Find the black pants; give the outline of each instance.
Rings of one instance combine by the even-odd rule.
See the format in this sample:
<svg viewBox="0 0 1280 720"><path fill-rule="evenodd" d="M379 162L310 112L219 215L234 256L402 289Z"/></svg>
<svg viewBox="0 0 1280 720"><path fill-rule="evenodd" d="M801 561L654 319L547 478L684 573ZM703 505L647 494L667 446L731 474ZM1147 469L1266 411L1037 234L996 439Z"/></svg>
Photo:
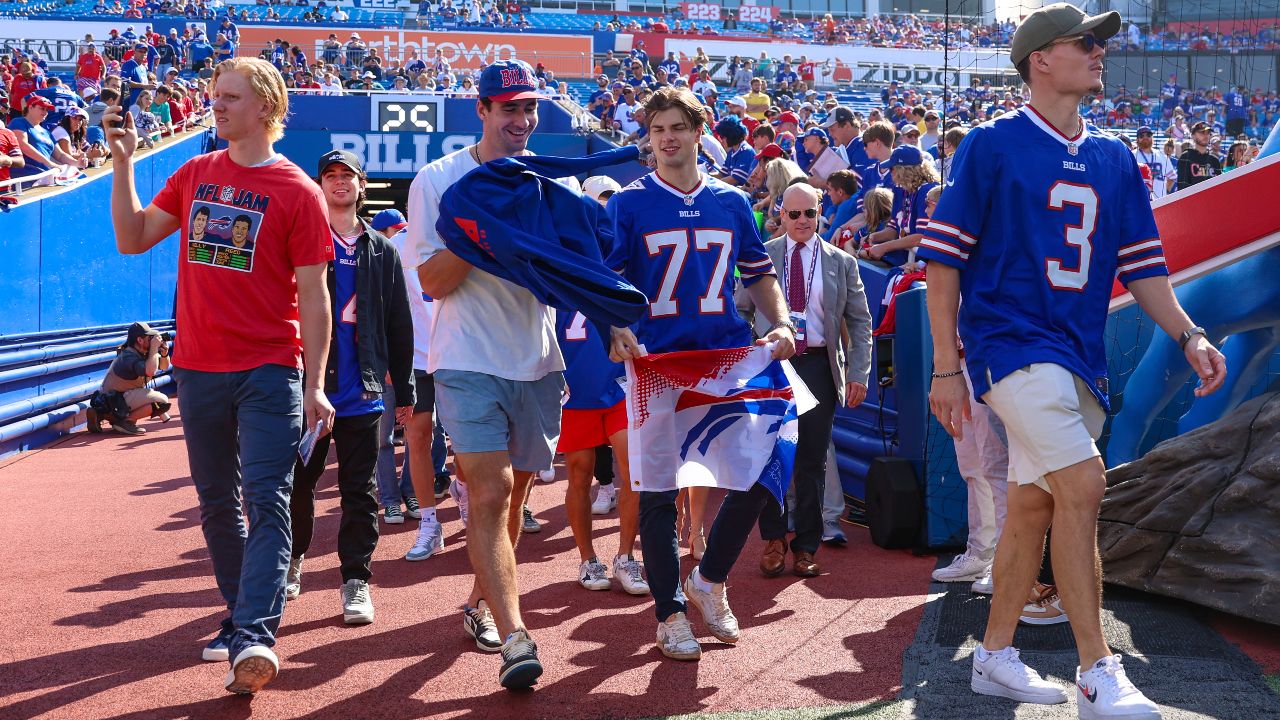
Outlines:
<svg viewBox="0 0 1280 720"><path fill-rule="evenodd" d="M290 508L293 535L292 558L302 557L310 548L314 528L314 502L316 485L325 468L330 438L335 444L338 463L338 483L341 499L341 517L338 538L338 551L343 582L355 579L370 580L370 562L378 540L378 506L375 476L378 451L377 431L381 412L363 415L336 418L332 432L318 440L309 464L304 467L299 460L295 460L294 485Z"/></svg>
<svg viewBox="0 0 1280 720"><path fill-rule="evenodd" d="M826 352L810 352L792 357L791 364L818 402L817 406L798 418L798 437L792 482L795 505L793 509L795 536L790 544L792 552L817 552L823 532L822 509L825 486L827 453L837 401L837 392ZM785 539L787 532L786 512L771 494L758 523L764 540Z"/></svg>

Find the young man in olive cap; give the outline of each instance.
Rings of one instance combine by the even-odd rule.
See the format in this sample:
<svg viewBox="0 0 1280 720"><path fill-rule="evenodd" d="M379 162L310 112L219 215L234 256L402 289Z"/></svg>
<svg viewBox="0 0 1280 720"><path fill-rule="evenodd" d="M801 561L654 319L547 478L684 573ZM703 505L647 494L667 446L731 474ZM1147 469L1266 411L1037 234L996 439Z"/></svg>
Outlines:
<svg viewBox="0 0 1280 720"><path fill-rule="evenodd" d="M1103 335L1113 279L1118 278L1157 325L1181 342L1188 362L1200 377L1199 397L1219 389L1227 370L1222 356L1182 310L1173 295L1145 184L1134 158L1119 140L1086 124L1077 112L1081 97L1101 91L1105 42L1121 28L1116 12L1090 17L1073 6L1057 3L1031 13L1014 34L1010 57L1031 90L1030 104L972 130L960 144L949 179L917 254L928 263L928 305L934 344L934 380L929 399L934 413L952 436L962 438L969 400L955 340L958 329L975 395L995 411L1009 432L1010 480L1007 520L995 558L995 590L985 636L974 654L971 686L976 692L1043 704L1065 703L1067 693L1022 663L1012 643L1018 618L1041 561L1047 527L1051 525L1054 572L1079 652L1076 699L1080 718L1137 720L1161 717L1156 705L1135 688L1103 637L1100 616L1101 573L1097 547L1097 516L1106 485L1105 468L1095 444L1105 420L1109 397Z"/></svg>

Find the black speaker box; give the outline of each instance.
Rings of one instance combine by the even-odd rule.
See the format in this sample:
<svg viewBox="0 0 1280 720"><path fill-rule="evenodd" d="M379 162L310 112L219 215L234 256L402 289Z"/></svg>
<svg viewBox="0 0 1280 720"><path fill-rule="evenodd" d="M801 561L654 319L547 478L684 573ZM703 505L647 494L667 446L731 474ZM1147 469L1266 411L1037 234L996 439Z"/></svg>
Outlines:
<svg viewBox="0 0 1280 720"><path fill-rule="evenodd" d="M874 459L869 469L866 482L867 513L871 538L876 545L888 549L914 548L918 545L922 534L924 521L923 498L914 470L909 460L891 457L880 457Z"/></svg>

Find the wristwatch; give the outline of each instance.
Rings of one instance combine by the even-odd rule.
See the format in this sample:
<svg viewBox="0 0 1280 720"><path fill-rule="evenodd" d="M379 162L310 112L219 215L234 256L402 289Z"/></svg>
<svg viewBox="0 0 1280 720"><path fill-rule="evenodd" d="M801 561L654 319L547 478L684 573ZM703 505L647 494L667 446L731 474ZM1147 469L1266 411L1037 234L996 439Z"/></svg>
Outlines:
<svg viewBox="0 0 1280 720"><path fill-rule="evenodd" d="M1202 326L1196 326L1182 332L1179 339L1180 348L1185 348L1185 345L1196 335L1201 335L1207 337L1207 332Z"/></svg>
<svg viewBox="0 0 1280 720"><path fill-rule="evenodd" d="M793 335L794 336L798 334L798 329L796 325L788 319L783 319L773 324L766 333L766 335L776 329L784 327L790 329Z"/></svg>

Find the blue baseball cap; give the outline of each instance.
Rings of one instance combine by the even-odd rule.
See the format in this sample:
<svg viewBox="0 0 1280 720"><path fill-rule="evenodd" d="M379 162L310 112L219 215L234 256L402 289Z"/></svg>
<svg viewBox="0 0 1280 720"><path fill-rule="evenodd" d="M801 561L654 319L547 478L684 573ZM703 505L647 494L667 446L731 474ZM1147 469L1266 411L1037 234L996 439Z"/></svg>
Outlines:
<svg viewBox="0 0 1280 720"><path fill-rule="evenodd" d="M817 137L821 138L828 143L830 142L830 138L827 132L822 129L814 126L804 133L803 137Z"/></svg>
<svg viewBox="0 0 1280 720"><path fill-rule="evenodd" d="M383 232L389 229L395 231L397 231L408 224L407 220L403 214L397 209L385 209L376 214L372 220L371 225L373 229L379 232Z"/></svg>
<svg viewBox="0 0 1280 720"><path fill-rule="evenodd" d="M508 102L529 99L542 99L544 96L537 92L537 83L531 65L520 60L497 61L483 69L478 84L478 97L500 102Z"/></svg>
<svg viewBox="0 0 1280 720"><path fill-rule="evenodd" d="M1154 134L1153 130L1150 126L1144 125L1138 128L1136 132L1137 135L1148 134Z"/></svg>
<svg viewBox="0 0 1280 720"><path fill-rule="evenodd" d="M889 159L883 163L882 168L887 169L898 166L917 166L923 164L924 160L922 151L917 147L913 145L903 145L894 149Z"/></svg>

